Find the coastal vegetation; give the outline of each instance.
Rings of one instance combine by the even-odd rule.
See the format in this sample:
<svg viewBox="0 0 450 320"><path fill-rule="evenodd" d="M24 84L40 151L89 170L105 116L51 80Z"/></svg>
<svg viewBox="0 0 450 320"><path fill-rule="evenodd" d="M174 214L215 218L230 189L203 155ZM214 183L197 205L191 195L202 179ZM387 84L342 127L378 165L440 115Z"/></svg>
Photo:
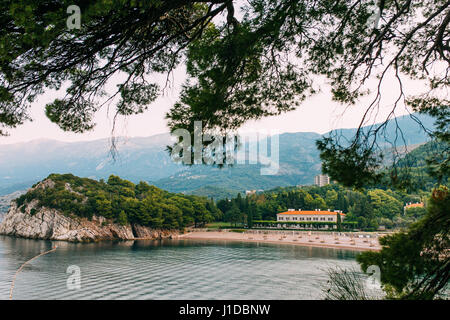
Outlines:
<svg viewBox="0 0 450 320"><path fill-rule="evenodd" d="M50 181L55 184L50 187L41 187L37 185L25 194L16 199L17 206L24 209L23 205L34 200L38 201L37 207L46 207L56 209L67 215L72 215L90 219L95 215L101 216L123 225L130 223L135 223L153 228L172 229L179 229L189 226L200 226L220 218L220 212L213 201L206 198L195 196L171 193L143 182L135 184L112 174L107 181L98 181L86 178L77 177L71 174L51 174L45 181Z"/></svg>
<svg viewBox="0 0 450 320"><path fill-rule="evenodd" d="M450 265L450 239L449 235L450 229L450 222L448 210L450 203L450 193L448 188L443 185L434 189L432 194L428 201L427 212L421 219L406 229L380 238L379 241L382 246L381 251L365 251L357 256L357 260L364 272L368 272L371 267L377 266L379 270L380 289L383 293L382 297L389 299L448 299L449 295ZM361 281L361 273L356 270L329 270L329 277L328 286L325 290L325 299L342 300L350 299L355 300L380 299L379 295L375 297Z"/></svg>
<svg viewBox="0 0 450 320"><path fill-rule="evenodd" d="M385 177L377 186L384 188L388 187L406 190L408 192L417 192L418 190L429 191L438 183L444 185L448 185L448 173L444 172L449 169L446 169L448 158L446 158L448 145L444 140L432 140L418 147L411 151L406 153L398 160L397 165L399 169L394 183Z"/></svg>
<svg viewBox="0 0 450 320"><path fill-rule="evenodd" d="M211 198L169 192L143 182L136 184L112 174L106 181L77 177L71 174L51 174L46 180L52 181L52 187L37 187L39 183L26 193L15 199L19 209L24 210L24 204L34 200L38 201L37 207L45 207L57 209L67 215L74 215L90 219L95 215L99 215L123 225L130 223L135 223L145 226L169 229L183 228L189 226L202 227L214 221L216 227L240 227L253 228L255 224L268 226L276 220L276 214L292 208L307 210L340 210L346 213L346 219L340 223L343 230L359 229L372 232L382 226L389 229L405 227L412 224L425 215L426 210L422 208L404 209L405 203L426 201L429 194L423 190L414 194L398 191L378 189L353 190L334 183L326 186L283 187L243 197L240 193L234 198L215 201ZM34 208L30 214L37 213ZM320 222L315 224L319 228Z"/></svg>
<svg viewBox="0 0 450 320"><path fill-rule="evenodd" d="M246 224L250 227L256 222L270 223L276 221L276 214L288 210L289 208L307 210L322 209L340 210L347 214L342 226L362 229L368 231L375 230L382 226L389 229L405 227L415 222L425 214L425 209L419 208L404 209L405 203L425 201L429 194L424 191L412 194L397 190L369 189L354 190L337 184L331 184L323 187L313 186L279 188L243 197L239 194L235 198L219 200L216 205L224 214L223 219L233 224Z"/></svg>

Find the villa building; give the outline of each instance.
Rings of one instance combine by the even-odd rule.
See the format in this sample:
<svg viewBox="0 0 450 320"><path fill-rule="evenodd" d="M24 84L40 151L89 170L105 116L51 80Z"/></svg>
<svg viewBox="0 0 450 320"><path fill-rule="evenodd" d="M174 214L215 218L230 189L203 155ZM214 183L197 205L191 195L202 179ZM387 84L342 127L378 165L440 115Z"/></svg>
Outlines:
<svg viewBox="0 0 450 320"><path fill-rule="evenodd" d="M404 209L407 209L417 207L422 207L422 208L424 207L424 203L422 202L418 202L420 203L409 203L404 206Z"/></svg>
<svg viewBox="0 0 450 320"><path fill-rule="evenodd" d="M338 210L333 211L329 210L323 210L317 209L313 211L302 210L288 209L288 211L279 213L277 215L277 221L280 227L287 227L287 224L283 226L283 222L292 223L298 222L300 228L300 223L307 226L309 221L312 224L317 222L322 223L320 228L328 229L329 225L337 224L337 215L339 214L342 222L345 218L345 214ZM333 226L334 229L337 226Z"/></svg>
<svg viewBox="0 0 450 320"><path fill-rule="evenodd" d="M332 222L337 223L337 214L340 214L341 218L341 221L343 221L345 217L345 214L338 210L334 211L321 211L319 208L314 211L302 211L301 209L297 210L292 209L288 209L288 212L277 213L277 221L283 221L283 222L287 221L300 222L305 221L305 222L309 221L322 222Z"/></svg>

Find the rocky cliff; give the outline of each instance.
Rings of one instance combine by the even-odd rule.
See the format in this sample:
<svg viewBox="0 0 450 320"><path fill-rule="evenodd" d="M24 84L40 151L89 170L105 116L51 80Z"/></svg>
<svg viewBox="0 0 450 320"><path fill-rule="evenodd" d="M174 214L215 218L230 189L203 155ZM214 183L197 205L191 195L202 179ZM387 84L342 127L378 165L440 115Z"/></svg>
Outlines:
<svg viewBox="0 0 450 320"><path fill-rule="evenodd" d="M91 221L85 218L73 217L69 217L62 214L57 210L43 207L39 208L36 201L32 201L19 210L13 201L9 210L0 225L0 234L36 239L61 240L75 242L87 242L105 240L155 239L170 238L178 236L178 231L159 230L137 225L122 225L113 223L100 216L94 216Z"/></svg>

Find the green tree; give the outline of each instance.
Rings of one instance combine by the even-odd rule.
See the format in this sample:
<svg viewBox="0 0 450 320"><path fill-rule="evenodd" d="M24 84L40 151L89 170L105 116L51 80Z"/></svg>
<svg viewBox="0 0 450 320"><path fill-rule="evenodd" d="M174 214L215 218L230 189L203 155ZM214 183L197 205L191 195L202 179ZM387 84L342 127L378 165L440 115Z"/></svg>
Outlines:
<svg viewBox="0 0 450 320"><path fill-rule="evenodd" d="M327 209L327 205L325 201L321 196L316 194L314 199L313 204L314 209L319 209L323 210Z"/></svg>
<svg viewBox="0 0 450 320"><path fill-rule="evenodd" d="M348 201L345 195L341 192L338 193L337 205L336 209L340 210L344 212L348 212Z"/></svg>
<svg viewBox="0 0 450 320"><path fill-rule="evenodd" d="M338 193L334 190L328 190L326 193L325 201L328 208L330 208L337 209L338 205Z"/></svg>
<svg viewBox="0 0 450 320"><path fill-rule="evenodd" d="M316 209L316 204L313 197L308 193L307 192L305 198L304 196L304 200L305 208L304 209L308 210L312 210Z"/></svg>
<svg viewBox="0 0 450 320"><path fill-rule="evenodd" d="M135 187L135 193L137 197L141 198L145 197L145 193L149 192L151 189L150 185L148 185L148 183L141 181Z"/></svg>
<svg viewBox="0 0 450 320"><path fill-rule="evenodd" d="M429 114L437 119L435 138L447 144L446 150L430 160L435 164L433 171L436 176L448 175L448 98L438 93L448 86L446 71L449 65L448 28L450 17L448 1L420 0L380 1L376 4L354 0L335 3L327 1L265 0L253 1L241 7L236 0L192 1L185 0L163 1L81 1L82 24L80 29L67 29L67 7L73 3L68 0L3 0L0 5L0 135L30 119L29 105L48 89L60 89L65 84L65 96L45 105L46 116L64 130L82 132L93 129L94 114L107 102L113 102L116 114L125 116L143 113L162 92L157 83L150 81L148 74L170 74L182 61L186 61L187 79L179 99L167 115L170 129L184 128L192 129L194 119L205 120L205 130L234 130L247 121L292 110L315 92L319 79L327 77L333 99L344 104L357 104L359 97L371 90L378 94L363 114L368 115L379 106L382 92L376 89L383 86L387 74L397 74L402 97L405 78L421 78L430 85L415 96L406 96L407 103L416 110ZM317 144L323 160L323 171L348 186L362 186L379 178L377 168L381 162L375 137L383 131L384 125L380 128L374 128L369 132L358 131L349 144L340 145L338 140L327 136ZM122 79L114 92L104 92L111 78ZM378 87L369 81L369 74L378 80ZM391 172L393 182L399 181L399 175ZM394 99L394 109L401 99ZM361 124L368 120L366 116L361 119ZM377 11L381 19L374 19Z"/></svg>
<svg viewBox="0 0 450 320"><path fill-rule="evenodd" d="M376 189L374 190L368 191L368 197L372 207L374 208L374 215L379 217L383 216L387 217L391 219L396 215L400 215L403 210L403 204L383 190Z"/></svg>
<svg viewBox="0 0 450 320"><path fill-rule="evenodd" d="M426 213L426 209L422 207L413 207L405 210L405 215L410 217L419 218L423 217Z"/></svg>
<svg viewBox="0 0 450 320"><path fill-rule="evenodd" d="M124 225L128 224L127 216L125 212L122 210L119 214L117 220L118 223L124 226Z"/></svg>
<svg viewBox="0 0 450 320"><path fill-rule="evenodd" d="M224 213L231 209L232 203L230 202L232 201L227 198L220 200L217 203L217 207Z"/></svg>
<svg viewBox="0 0 450 320"><path fill-rule="evenodd" d="M389 298L414 299L433 299L444 293L450 276L450 259L447 250L450 245L449 231L450 227L450 220L447 215L450 202L449 188L441 187L434 190L428 206L428 211L425 217L413 225L406 231L399 232L380 238L381 252L365 252L356 258L364 271L371 265L379 265L381 272L381 280Z"/></svg>
<svg viewBox="0 0 450 320"><path fill-rule="evenodd" d="M195 226L203 226L207 223L212 221L213 217L210 213L206 208L204 203L198 200L194 200L193 202Z"/></svg>
<svg viewBox="0 0 450 320"><path fill-rule="evenodd" d="M229 210L225 213L225 217L227 221L233 224L235 225L233 226L237 226L237 223L242 221L242 214L237 205L235 204L233 204L230 210Z"/></svg>
<svg viewBox="0 0 450 320"><path fill-rule="evenodd" d="M253 226L253 221L255 216L256 206L254 203L249 203L248 210L247 220L247 224L248 228L252 228Z"/></svg>
<svg viewBox="0 0 450 320"><path fill-rule="evenodd" d="M213 199L210 199L210 201L206 202L206 208L211 214L215 222L216 221L221 221L223 218L223 214L221 210L215 204Z"/></svg>

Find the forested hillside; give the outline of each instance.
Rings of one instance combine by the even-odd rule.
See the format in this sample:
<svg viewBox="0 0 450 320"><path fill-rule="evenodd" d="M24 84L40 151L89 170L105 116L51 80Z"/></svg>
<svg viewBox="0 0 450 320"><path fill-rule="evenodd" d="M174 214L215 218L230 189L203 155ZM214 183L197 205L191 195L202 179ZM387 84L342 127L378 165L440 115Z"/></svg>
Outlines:
<svg viewBox="0 0 450 320"><path fill-rule="evenodd" d="M47 179L37 184L25 194L15 200L19 208L34 200L38 200L38 207L31 212L36 212L41 207L54 208L69 216L73 215L90 219L96 214L121 224L135 223L155 228L180 229L189 226L202 226L211 221L225 221L250 227L255 220L276 220L276 214L290 208L307 210L322 209L341 210L346 214L346 222L356 222L358 229L374 230L382 225L388 228L406 227L426 213L424 208L403 211L404 205L410 202L421 202L428 198L429 194L423 190L411 195L405 192L379 189L352 190L333 183L323 187L312 186L296 187L282 187L244 197L240 194L231 199L225 198L216 202L205 197L172 193L143 182L136 184L113 175L106 181L77 177L71 174L51 174Z"/></svg>
<svg viewBox="0 0 450 320"><path fill-rule="evenodd" d="M415 195L397 191L377 189L352 190L338 185L333 184L322 187L313 186L297 188L298 187L278 188L265 192L245 197L239 195L235 198L218 201L217 206L224 214L224 220L234 223L241 222L251 224L256 220L276 220L276 214L291 209L313 210L317 209L326 210L342 210L346 215L346 222L357 221L357 227L366 230L374 230L382 225L388 228L404 227L415 221L425 213L425 209L403 210L405 203L422 201L428 197L428 193L421 191Z"/></svg>
<svg viewBox="0 0 450 320"><path fill-rule="evenodd" d="M405 173L410 175L412 184L409 189L431 190L436 183L437 182L444 184L448 184L448 176L437 177L432 171L436 172L437 166L448 166L448 158L446 160L444 151L447 147L445 142L431 141L422 145L405 155L398 165L404 168L406 167L410 169ZM431 165L431 160L435 160L436 164ZM401 175L398 179L402 179ZM437 181L439 177L441 181Z"/></svg>
<svg viewBox="0 0 450 320"><path fill-rule="evenodd" d="M143 182L136 184L113 175L106 181L98 181L86 178L80 178L70 174L51 174L48 178L34 186L30 191L15 200L19 208L23 208L24 204L38 199L38 207L45 207L57 209L66 215L74 215L80 217L91 218L95 215L100 215L121 224L134 223L155 228L172 229L179 229L192 225L203 225L220 217L220 213L212 200L195 196L171 193Z"/></svg>

